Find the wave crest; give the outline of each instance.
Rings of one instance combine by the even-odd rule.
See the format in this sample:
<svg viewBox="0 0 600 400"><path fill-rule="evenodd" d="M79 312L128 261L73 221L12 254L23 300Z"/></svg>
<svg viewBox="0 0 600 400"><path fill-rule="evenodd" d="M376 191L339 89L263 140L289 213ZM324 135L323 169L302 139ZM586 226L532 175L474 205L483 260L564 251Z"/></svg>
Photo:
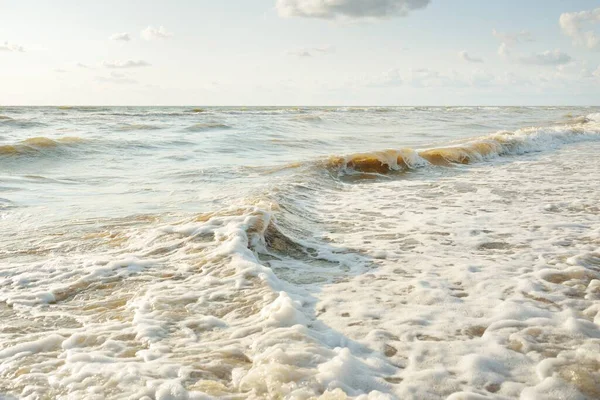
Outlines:
<svg viewBox="0 0 600 400"><path fill-rule="evenodd" d="M600 124L594 122L600 120L600 114L592 115L577 119L577 123L566 126L559 126L544 128L535 127L518 130L514 132L504 131L447 146L420 150L415 150L407 148L398 150L389 149L387 150L332 157L325 163L327 169L332 170L342 175L359 173L372 174L387 174L393 172L403 171L429 165L440 166L451 166L457 164L470 164L501 156L522 154L541 151L557 147L563 144L581 141L600 139Z"/></svg>
<svg viewBox="0 0 600 400"><path fill-rule="evenodd" d="M45 137L32 137L15 144L4 145L0 145L0 156L21 155L29 155L39 153L49 149L54 149L71 146L84 141L84 139L77 137L64 137L56 139L52 139Z"/></svg>
<svg viewBox="0 0 600 400"><path fill-rule="evenodd" d="M163 127L162 126L147 124L124 124L115 128L119 131L123 131L125 132L129 131L146 130L156 130L163 129Z"/></svg>
<svg viewBox="0 0 600 400"><path fill-rule="evenodd" d="M231 129L231 126L225 124L212 122L208 122L210 123L198 123L185 128L186 131L193 132L200 132L214 130L222 130Z"/></svg>
<svg viewBox="0 0 600 400"><path fill-rule="evenodd" d="M11 117L0 115L0 126L8 126L12 128L23 128L40 127L46 125L40 122L29 120L25 120L15 119Z"/></svg>

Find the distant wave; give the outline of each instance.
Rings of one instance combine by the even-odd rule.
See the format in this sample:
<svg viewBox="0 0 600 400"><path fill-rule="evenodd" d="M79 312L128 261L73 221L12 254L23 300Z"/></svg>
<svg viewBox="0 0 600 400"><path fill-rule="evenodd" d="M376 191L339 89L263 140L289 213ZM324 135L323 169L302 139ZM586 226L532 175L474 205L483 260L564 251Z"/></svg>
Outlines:
<svg viewBox="0 0 600 400"><path fill-rule="evenodd" d="M219 123L198 123L185 128L186 131L193 132L198 132L216 130L222 130L231 129L231 126L225 124Z"/></svg>
<svg viewBox="0 0 600 400"><path fill-rule="evenodd" d="M96 113L96 115L108 116L139 117L170 117L185 116L189 114L181 111L162 111L150 110L143 112L129 112L121 110L116 111L108 110L102 110Z"/></svg>
<svg viewBox="0 0 600 400"><path fill-rule="evenodd" d="M374 174L385 174L396 171L403 171L429 165L442 166L451 166L457 164L469 164L500 156L525 154L555 148L563 144L589 140L600 140L600 124L588 122L600 121L600 114L592 114L580 119L574 119L572 124L563 126L545 127L536 127L521 129L514 132L505 131L465 141L445 147L417 150L408 148L397 150L392 149L372 152L360 153L344 156L332 156L324 163L327 169L341 175L361 173Z"/></svg>
<svg viewBox="0 0 600 400"><path fill-rule="evenodd" d="M0 116L0 126L8 126L12 128L26 128L44 126L45 124L36 121L26 120L15 119L7 116Z"/></svg>
<svg viewBox="0 0 600 400"><path fill-rule="evenodd" d="M209 110L217 113L233 115L243 114L258 115L274 115L297 114L302 114L317 110L321 108L295 107L232 107L220 108L216 108L212 108Z"/></svg>
<svg viewBox="0 0 600 400"><path fill-rule="evenodd" d="M73 146L84 141L84 139L77 137L64 137L56 139L52 139L45 137L32 137L14 144L4 145L0 145L0 156L4 156L33 155L46 152L53 149L58 149Z"/></svg>
<svg viewBox="0 0 600 400"><path fill-rule="evenodd" d="M157 130L165 128L163 126L148 124L122 124L117 127L116 130L121 131L128 131L147 130Z"/></svg>
<svg viewBox="0 0 600 400"><path fill-rule="evenodd" d="M292 118L294 120L298 121L315 122L319 122L323 120L320 116L316 115L306 114L302 114L304 115L297 115Z"/></svg>

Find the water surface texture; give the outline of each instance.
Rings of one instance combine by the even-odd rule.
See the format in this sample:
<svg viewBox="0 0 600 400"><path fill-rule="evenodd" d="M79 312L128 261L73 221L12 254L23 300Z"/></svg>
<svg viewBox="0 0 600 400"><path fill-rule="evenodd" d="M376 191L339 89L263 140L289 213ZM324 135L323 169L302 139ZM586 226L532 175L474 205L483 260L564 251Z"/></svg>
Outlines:
<svg viewBox="0 0 600 400"><path fill-rule="evenodd" d="M11 399L347 399L595 399L600 397L600 108L551 107L257 108L131 107L0 107L0 397Z"/></svg>

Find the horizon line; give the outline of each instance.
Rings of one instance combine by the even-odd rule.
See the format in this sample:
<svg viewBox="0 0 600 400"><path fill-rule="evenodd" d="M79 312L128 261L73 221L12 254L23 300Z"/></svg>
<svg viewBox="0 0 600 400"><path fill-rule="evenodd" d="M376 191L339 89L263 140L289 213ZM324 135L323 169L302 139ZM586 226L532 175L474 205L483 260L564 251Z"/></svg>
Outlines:
<svg viewBox="0 0 600 400"><path fill-rule="evenodd" d="M64 108L79 107L83 108L88 107L178 107L193 107L200 108L204 107L208 108L223 107L254 108L264 108L268 107L273 108L280 108L287 107L292 108L296 107L311 108L321 108L344 107L356 108L360 107L367 108L385 107L394 108L423 107L443 107L447 108L468 107L535 107L539 108L544 107L600 107L600 104L558 104L536 105L514 104L507 105L483 104L470 104L448 105L423 104L405 105L366 105L368 104L345 105L341 104L337 105L300 105L296 104L278 105L196 105L192 104L172 105L150 105L128 104L119 104L115 105L105 104L98 105L86 104L32 104L26 105L18 104L4 105L0 104L0 108L7 107L51 107Z"/></svg>

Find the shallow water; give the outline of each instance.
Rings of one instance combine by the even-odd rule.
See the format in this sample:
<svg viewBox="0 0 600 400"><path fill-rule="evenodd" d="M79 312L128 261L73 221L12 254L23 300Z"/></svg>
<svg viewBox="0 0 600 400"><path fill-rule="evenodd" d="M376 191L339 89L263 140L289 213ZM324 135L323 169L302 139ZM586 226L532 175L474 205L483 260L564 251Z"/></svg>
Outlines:
<svg viewBox="0 0 600 400"><path fill-rule="evenodd" d="M126 398L175 399L198 398L392 398L407 399L550 398L591 399L600 397L600 189L600 109L554 107L266 108L0 107L0 316L0 396L10 398Z"/></svg>

